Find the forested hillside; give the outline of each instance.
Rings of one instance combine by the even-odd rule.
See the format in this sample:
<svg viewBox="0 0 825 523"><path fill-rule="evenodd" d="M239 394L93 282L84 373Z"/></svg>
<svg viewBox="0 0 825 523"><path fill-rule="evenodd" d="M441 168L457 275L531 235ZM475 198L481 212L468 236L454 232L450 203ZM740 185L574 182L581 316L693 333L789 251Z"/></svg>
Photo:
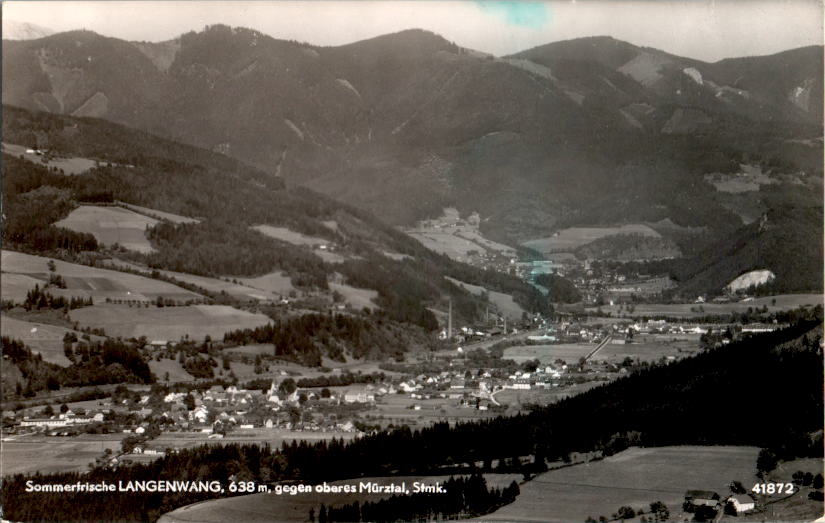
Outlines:
<svg viewBox="0 0 825 523"><path fill-rule="evenodd" d="M81 202L108 204L120 201L199 219L198 223L178 224L163 221L147 232L155 252L144 254L120 250L117 255L153 267L208 276L258 276L278 270L287 271L296 287L311 291L327 291L330 276L337 271L352 286L377 290L379 311L391 319L433 329L437 324L427 306L443 306L449 296L453 296L457 314L471 322L483 307L481 301L442 278L448 276L513 295L517 302L530 311L548 311L549 303L535 288L513 277L483 271L451 261L428 250L414 240L363 212L302 188L287 188L282 180L215 153L180 145L100 120L35 113L4 106L4 138L8 142L49 151L53 155L90 157L99 165L80 175L68 176L29 161L4 155L4 185L8 219L4 231L5 246L30 252L63 255L92 250L97 246L92 237L52 226ZM261 224L275 225L326 241L335 248L343 263L324 262L309 246L298 246L263 235L250 227ZM384 251L407 255L398 261L385 255Z"/></svg>

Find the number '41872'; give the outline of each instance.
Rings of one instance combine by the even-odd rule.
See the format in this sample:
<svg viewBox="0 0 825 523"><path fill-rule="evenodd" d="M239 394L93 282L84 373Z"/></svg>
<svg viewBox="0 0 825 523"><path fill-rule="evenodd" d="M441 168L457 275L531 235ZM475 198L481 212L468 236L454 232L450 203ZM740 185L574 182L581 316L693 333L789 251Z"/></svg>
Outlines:
<svg viewBox="0 0 825 523"><path fill-rule="evenodd" d="M782 494L792 494L794 491L794 483L756 483L751 491L757 494L769 495Z"/></svg>

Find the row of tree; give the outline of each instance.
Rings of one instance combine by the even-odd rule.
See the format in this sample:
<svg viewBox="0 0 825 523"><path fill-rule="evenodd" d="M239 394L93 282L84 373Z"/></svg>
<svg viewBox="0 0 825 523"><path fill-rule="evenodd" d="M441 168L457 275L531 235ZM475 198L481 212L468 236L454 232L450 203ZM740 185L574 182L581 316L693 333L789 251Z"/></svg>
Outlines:
<svg viewBox="0 0 825 523"><path fill-rule="evenodd" d="M443 492L437 493L417 493L406 495L395 495L387 499L374 502L356 502L337 507L328 507L321 505L318 514L318 523L349 522L362 522L429 521L475 517L490 513L502 506L512 503L520 493L520 488L515 481L503 489L488 487L484 476L478 473L467 477L451 477L442 484ZM310 513L310 520L314 520L314 508Z"/></svg>

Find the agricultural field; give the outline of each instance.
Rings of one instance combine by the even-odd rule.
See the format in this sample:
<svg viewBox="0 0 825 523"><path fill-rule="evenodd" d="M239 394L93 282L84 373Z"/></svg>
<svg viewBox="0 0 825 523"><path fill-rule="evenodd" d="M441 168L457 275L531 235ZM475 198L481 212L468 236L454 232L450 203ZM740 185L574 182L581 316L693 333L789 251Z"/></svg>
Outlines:
<svg viewBox="0 0 825 523"><path fill-rule="evenodd" d="M661 501L667 505L673 521L681 521L686 516L681 510L685 491L691 489L715 491L721 495L728 495L730 482L736 480L745 485L753 485L757 478L755 464L759 449L754 447L714 446L677 446L654 448L632 448L602 460L550 471L521 486L521 493L515 502L481 518L484 521L534 521L566 523L605 516L609 519L622 506L647 509L650 502Z"/></svg>
<svg viewBox="0 0 825 523"><path fill-rule="evenodd" d="M90 159L78 157L66 157L68 158L57 157L49 158L44 163L44 157L33 152L26 152L32 149L19 145L3 143L2 146L3 152L16 157L22 157L27 160L44 166L50 169L55 168L62 171L67 175L77 175L83 173L96 166L96 161ZM103 166L107 162L101 162Z"/></svg>
<svg viewBox="0 0 825 523"><path fill-rule="evenodd" d="M668 335L637 335L632 343L626 344L609 343L591 357L591 361L603 361L619 363L629 356L634 360L651 362L659 360L663 357L672 357L678 359L689 355L697 351L699 347L699 335L690 334L674 336ZM584 357L597 348L598 343L561 343L557 344L515 346L504 349L504 358L511 359L519 363L537 358L542 364L552 363L557 359L562 359L568 364L578 362L579 358Z"/></svg>
<svg viewBox="0 0 825 523"><path fill-rule="evenodd" d="M486 419L499 415L489 411L480 411L476 409L458 406L458 399L413 399L406 395L396 395L390 394L380 398L375 406L366 413L373 418L368 421L372 423L379 421L375 416L381 416L382 424L399 423L427 426L437 421L453 421L457 420L466 421L477 419ZM413 406L419 406L421 410L414 410Z"/></svg>
<svg viewBox="0 0 825 523"><path fill-rule="evenodd" d="M66 283L67 289L49 288L50 293L67 297L92 297L96 303L103 302L108 298L112 300L125 300L145 302L153 302L158 297L182 301L203 298L199 295L172 284L142 276L111 270L92 267L54 260L56 273L63 277ZM2 273L0 280L0 294L3 298L21 302L25 300L26 294L36 283L42 287L48 280L50 272L48 266L49 258L3 250L1 259Z"/></svg>
<svg viewBox="0 0 825 523"><path fill-rule="evenodd" d="M609 343L592 357L592 361L609 361L618 363L628 357L634 360L651 362L659 360L663 357L680 359L699 351L699 334L683 334L681 335L636 335L632 343L626 344L619 344Z"/></svg>
<svg viewBox="0 0 825 523"><path fill-rule="evenodd" d="M146 230L159 222L155 219L121 207L109 206L81 205L65 218L54 224L59 227L63 227L77 232L90 233L96 238L99 243L109 246L117 244L127 249L143 253L150 253L154 251L146 235Z"/></svg>
<svg viewBox="0 0 825 523"><path fill-rule="evenodd" d="M609 236L624 234L638 234L651 237L660 237L661 235L649 226L642 224L628 224L614 227L572 227L559 231L551 237L532 240L522 243L522 245L542 253L561 252L568 252L597 239Z"/></svg>
<svg viewBox="0 0 825 523"><path fill-rule="evenodd" d="M559 344L535 345L525 345L509 347L504 349L503 358L513 360L520 364L529 360L538 359L541 364L548 364L552 363L557 359L561 359L570 364L578 362L580 358L585 357L599 345L595 343L561 343Z"/></svg>
<svg viewBox="0 0 825 523"><path fill-rule="evenodd" d="M117 451L120 447L124 434L105 434L101 435L84 435L69 437L54 437L35 435L7 436L2 439L3 465L2 475L22 473L50 473L75 471L79 472L88 471L88 463L94 463L95 459L101 456L107 448Z"/></svg>
<svg viewBox="0 0 825 523"><path fill-rule="evenodd" d="M219 293L224 292L232 297L244 300L253 300L262 301L271 300L287 294L294 289L289 278L286 274L279 271L253 278L231 277L227 276L222 279L166 270L157 269L158 273L171 278L200 287L210 292ZM138 271L149 274L154 270L147 267L119 259L114 258L106 261L112 266Z"/></svg>
<svg viewBox="0 0 825 523"><path fill-rule="evenodd" d="M823 294L788 294L755 298L751 300L730 303L644 304L636 304L632 314L620 305L604 306L597 308L588 308L587 311L596 311L600 309L605 314L609 313L615 316L633 317L648 316L667 316L685 318L691 318L709 315L727 315L733 312L742 313L751 308L755 309L765 307L771 312L787 310L803 306L823 305Z"/></svg>
<svg viewBox="0 0 825 523"><path fill-rule="evenodd" d="M247 523L270 522L276 513L278 521L286 523L290 522L301 523L308 521L309 510L314 509L317 516L320 505L339 506L358 501L375 501L391 495L387 494L349 493L329 494L311 492L294 495L258 494L207 501L183 507L162 516L159 523L221 523L225 521L242 521ZM332 485L358 484L360 482L375 482L382 485L405 482L408 489L415 482L433 484L447 480L450 476L400 476L398 477L374 477L334 481ZM521 476L512 474L484 474L488 486L503 488L507 486L513 481L520 481Z"/></svg>
<svg viewBox="0 0 825 523"><path fill-rule="evenodd" d="M235 329L252 328L267 324L270 320L267 316L239 310L229 306L215 305L199 305L175 307L130 307L126 305L105 304L77 309L70 312L70 319L84 326L103 328L107 335L128 338L145 336L150 340L162 340L169 341L178 340L186 336L195 340L202 340L207 334L214 339L221 339L224 333Z"/></svg>
<svg viewBox="0 0 825 523"><path fill-rule="evenodd" d="M244 285L276 295L287 296L290 292L294 290L290 277L285 273L279 271L256 277L234 278Z"/></svg>
<svg viewBox="0 0 825 523"><path fill-rule="evenodd" d="M466 283L449 277L444 277L449 281L458 286L477 296L481 295L486 292L489 298L490 303L496 306L499 312L511 319L521 319L522 315L525 311L521 306L514 301L511 295L505 294L500 292L489 290L483 287Z"/></svg>
<svg viewBox="0 0 825 523"><path fill-rule="evenodd" d="M251 228L266 236L289 243L300 246L306 245L307 246L325 245L331 242L323 238L309 236L289 229L284 227L279 227L268 225L256 225Z"/></svg>
<svg viewBox="0 0 825 523"><path fill-rule="evenodd" d="M25 343L32 351L41 355L44 361L50 362L62 366L68 366L72 363L65 357L63 346L63 339L65 334L74 332L78 337L82 334L63 327L21 320L4 315L0 319L0 335L16 339Z"/></svg>

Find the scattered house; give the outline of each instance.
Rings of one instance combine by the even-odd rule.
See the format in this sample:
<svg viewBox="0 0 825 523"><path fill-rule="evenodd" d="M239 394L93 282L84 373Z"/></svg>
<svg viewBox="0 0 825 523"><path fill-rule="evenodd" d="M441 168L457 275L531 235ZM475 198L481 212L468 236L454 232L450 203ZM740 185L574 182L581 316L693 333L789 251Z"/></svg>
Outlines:
<svg viewBox="0 0 825 523"><path fill-rule="evenodd" d="M695 506L706 506L715 507L720 501L720 496L716 492L699 490L688 490L685 494L685 501L689 502Z"/></svg>
<svg viewBox="0 0 825 523"><path fill-rule="evenodd" d="M750 511L755 509L755 501L749 496L745 494L739 494L730 496L727 500L728 503L732 504L738 515L745 512Z"/></svg>

